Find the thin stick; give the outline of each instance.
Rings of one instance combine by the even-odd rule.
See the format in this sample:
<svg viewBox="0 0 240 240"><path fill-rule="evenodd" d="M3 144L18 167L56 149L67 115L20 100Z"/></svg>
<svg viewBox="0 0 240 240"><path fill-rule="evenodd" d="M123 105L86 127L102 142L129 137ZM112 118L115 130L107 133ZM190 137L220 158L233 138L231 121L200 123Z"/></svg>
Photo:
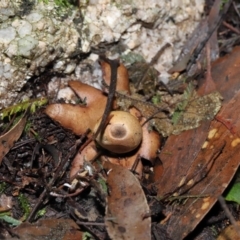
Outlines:
<svg viewBox="0 0 240 240"><path fill-rule="evenodd" d="M104 56L100 56L100 60L101 59L109 64L111 69L111 81L110 83L108 96L106 105L101 121L99 126L93 137L93 141L95 139L104 128L105 125L109 114L112 108L113 101L115 96L116 87L117 83L117 70L119 66L119 60L110 60L108 59Z"/></svg>
<svg viewBox="0 0 240 240"><path fill-rule="evenodd" d="M191 67L196 61L196 60L208 41L211 37L212 35L219 26L221 23L223 18L226 14L232 2L232 0L229 0L228 2L224 4L223 8L222 13L217 19L215 22L210 25L210 28L207 35L203 41L195 48L192 55L187 64L186 70L188 73Z"/></svg>
<svg viewBox="0 0 240 240"><path fill-rule="evenodd" d="M80 145L78 144L82 144L82 140L84 139L85 135L84 133L81 138L70 148L69 152L66 157L61 163L57 169L53 177L49 182L42 193L41 194L37 202L33 208L27 219L28 222L31 222L36 212L39 208L43 202L46 196L48 196L51 189L59 177L62 176L62 172L64 168L64 167L69 160L70 156L71 158L76 150L76 148Z"/></svg>

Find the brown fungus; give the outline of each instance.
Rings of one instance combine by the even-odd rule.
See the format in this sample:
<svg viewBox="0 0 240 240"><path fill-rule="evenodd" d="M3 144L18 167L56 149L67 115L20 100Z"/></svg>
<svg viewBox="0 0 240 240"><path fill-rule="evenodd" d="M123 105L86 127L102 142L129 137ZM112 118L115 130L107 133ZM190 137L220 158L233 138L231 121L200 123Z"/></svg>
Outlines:
<svg viewBox="0 0 240 240"><path fill-rule="evenodd" d="M117 153L126 153L131 151L137 148L140 144L142 140L142 128L140 124L138 119L129 113L122 111L112 111L109 115L108 119L108 123L106 127L102 133L97 136L96 140L99 145L104 148L112 152ZM95 125L94 133L98 127L100 121Z"/></svg>
<svg viewBox="0 0 240 240"><path fill-rule="evenodd" d="M80 135L86 132L87 128L92 130L95 125L97 121L102 115L106 104L107 98L101 91L91 86L78 81L69 81L69 85L76 93L81 99L86 99L86 106L73 105L67 104L50 104L46 109L45 113L54 120L60 123L64 127L73 131L75 134Z"/></svg>

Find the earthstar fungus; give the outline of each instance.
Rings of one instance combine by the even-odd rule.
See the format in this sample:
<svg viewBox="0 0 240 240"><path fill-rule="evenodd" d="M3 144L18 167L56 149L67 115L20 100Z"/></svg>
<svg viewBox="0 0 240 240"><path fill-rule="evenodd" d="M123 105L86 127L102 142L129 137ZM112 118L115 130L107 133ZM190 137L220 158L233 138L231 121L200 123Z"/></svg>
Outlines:
<svg viewBox="0 0 240 240"><path fill-rule="evenodd" d="M110 114L104 128L95 140L89 143L82 151L77 153L72 163L72 166L70 170L70 178L74 177L82 167L85 161L90 161L96 157L99 151L95 143L108 150L109 154L103 151L101 159L105 161L106 159L111 162L125 167L131 170L137 159L143 158L152 162L156 159L158 150L160 146L160 135L154 131L149 131L149 122L145 122L146 120L136 108L132 107L126 111L118 111L119 108L115 102L113 105L113 110ZM100 90L79 81L72 80L67 84L72 88L82 101L86 102L86 105L57 104L51 104L46 109L46 114L65 128L69 129L77 135L83 135L88 128L94 133L102 117L107 101L107 95ZM130 91L128 75L126 68L121 63L117 70L117 83L116 90L130 95ZM103 78L106 84L109 86L111 74L111 69L108 63L101 60L100 62L103 73ZM138 173L138 177L142 177L142 162L139 161L134 171ZM115 157L110 153L121 154ZM117 132L118 138L112 138ZM132 136L129 138L124 138L127 136ZM121 140L125 143L120 143Z"/></svg>
<svg viewBox="0 0 240 240"><path fill-rule="evenodd" d="M117 153L126 153L132 151L137 148L140 144L142 140L142 128L137 118L131 114L127 112L123 111L112 111L109 115L108 119L108 123L104 130L102 134L99 134L96 138L96 142L102 147L112 152ZM100 121L98 121L94 128L93 132L95 132L99 125Z"/></svg>

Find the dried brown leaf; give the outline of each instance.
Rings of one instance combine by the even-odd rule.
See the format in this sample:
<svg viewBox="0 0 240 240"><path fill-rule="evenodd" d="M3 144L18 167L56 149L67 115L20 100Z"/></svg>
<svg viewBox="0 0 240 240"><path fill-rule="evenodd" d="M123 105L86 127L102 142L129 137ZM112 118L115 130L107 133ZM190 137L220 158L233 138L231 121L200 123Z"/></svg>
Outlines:
<svg viewBox="0 0 240 240"><path fill-rule="evenodd" d="M13 146L16 141L18 140L22 133L24 129L26 123L27 117L25 116L21 118L15 126L6 133L4 135L0 136L0 165L1 163L3 158L9 151Z"/></svg>
<svg viewBox="0 0 240 240"><path fill-rule="evenodd" d="M183 47L182 51L178 59L174 65L169 71L169 73L180 72L184 70L188 67L189 62L195 57L198 62L203 62L205 57L205 53L202 49L208 41L212 50L211 59L214 60L218 57L218 49L216 35L216 30L221 20L221 14L219 14L220 8L223 7L222 1L218 0L215 0L208 17L202 20L193 32ZM188 75L193 76L196 72L199 64L192 64L191 69L187 69L188 71ZM224 4L228 6L224 6L224 10L228 9L229 6L228 4Z"/></svg>
<svg viewBox="0 0 240 240"><path fill-rule="evenodd" d="M240 139L237 135L233 135L223 124L217 121L213 121L210 127L207 138L200 149L196 158L192 155L185 155L185 159L189 160L187 164L182 158L184 157L178 149L178 166L180 166L181 171L178 176L178 171L174 173L175 179L179 179L175 186L171 185L171 190L166 188L161 180L159 186L164 186L158 189L161 196L167 190L174 191L178 186L180 189L175 192L178 194L188 193L186 195L196 196L195 198L189 199L184 206L178 207L182 210L178 209L178 213L174 213L170 219L168 229L173 239L182 239L191 231L192 231L208 212L216 202L219 195L221 195L226 188L233 177L239 165L239 147ZM235 107L239 108L240 104L235 103L240 101L240 94L238 94L234 100L234 104L232 102L219 113L227 116L231 115L233 111L236 111ZM240 132L240 123L235 114L235 119L232 114L231 119L236 128L236 132ZM173 158L166 157L174 166ZM162 179L166 180L166 171ZM178 140L182 142L183 140L179 138ZM185 152L189 150L184 147L185 148ZM174 175L168 175L168 178ZM187 147L193 147L192 145ZM176 229L176 223L178 226Z"/></svg>
<svg viewBox="0 0 240 240"><path fill-rule="evenodd" d="M51 218L53 219L46 219L40 220L37 222L33 224L27 223L27 222L22 224L12 231L21 237L15 239L26 240L30 240L35 239L33 240L52 239L57 239L68 240L66 239L77 240L82 239L82 231L81 233L78 226L73 220L69 219L57 219Z"/></svg>
<svg viewBox="0 0 240 240"><path fill-rule="evenodd" d="M142 239L146 240L151 239L151 219L146 215L149 214L149 208L144 194L141 186L136 177L128 170L120 166L115 165L105 161L104 166L109 172L107 182L109 189L109 195L107 198L107 203L105 221L106 228L109 235L111 239Z"/></svg>
<svg viewBox="0 0 240 240"><path fill-rule="evenodd" d="M168 223L168 231L172 239L182 239L188 235L188 233L192 231L208 212L226 188L233 177L239 165L240 122L239 118L240 100L239 68L240 64L239 56L240 52L240 48L235 48L232 54L216 61L212 69L212 76L218 89L224 98L224 105L216 117L217 120L211 122L204 122L199 128L182 133L177 136L173 136L169 137L166 144L162 150L160 157L163 163L164 171L163 177L157 183L159 196L170 195L185 194L195 196L194 198L189 198L187 202L183 205L178 205L178 211L173 211Z"/></svg>

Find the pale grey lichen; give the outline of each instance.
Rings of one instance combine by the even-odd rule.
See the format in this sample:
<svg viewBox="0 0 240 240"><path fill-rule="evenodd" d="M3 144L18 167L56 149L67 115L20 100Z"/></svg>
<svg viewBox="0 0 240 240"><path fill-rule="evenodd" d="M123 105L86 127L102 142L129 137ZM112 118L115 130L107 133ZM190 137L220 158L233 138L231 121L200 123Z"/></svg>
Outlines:
<svg viewBox="0 0 240 240"><path fill-rule="evenodd" d="M163 53L155 67L161 72L165 71L171 67L173 62L178 56L184 43L189 35L195 28L197 24L200 20L204 5L204 1L200 0L176 0L164 1L152 0L148 1L142 0L117 0L113 1L109 0L100 0L96 1L89 1L88 5L82 8L84 19L82 29L82 51L88 51L92 45L96 45L102 42L107 42L122 41L127 47L129 51L133 51L139 53L149 62L158 51L167 43L171 45Z"/></svg>
<svg viewBox="0 0 240 240"><path fill-rule="evenodd" d="M0 5L0 109L12 103L28 79L45 71L46 66L52 64L54 71L74 75L86 82L93 80L92 84L96 87L99 80L100 72L99 68L88 70L89 65L95 66L96 56L92 55L79 65L79 59L71 57L79 52L87 53L93 48L98 48L98 44L107 44L119 41L125 46L124 54L132 52L142 55L146 61L150 61L157 51L163 47L166 43L170 44L159 59L155 67L164 77L167 70L171 67L173 62L178 56L185 41L200 20L203 9L204 0L171 0L167 1L151 0L117 0L113 1L107 0L79 0L80 10L76 8L63 8L57 7L54 0L43 1L37 0L2 0Z"/></svg>
<svg viewBox="0 0 240 240"><path fill-rule="evenodd" d="M17 96L19 91L30 77L39 74L48 64L59 65L59 62L64 65L60 71L66 70L64 66L68 66L67 73L71 72L75 63L70 64L67 59L78 47L80 36L72 21L78 9L64 9L56 7L54 1L42 2L37 0L29 1L17 1L5 0L0 2L0 22L1 20L0 30L0 109L12 103ZM26 5L31 2L30 6ZM62 17L67 14L68 16Z"/></svg>

